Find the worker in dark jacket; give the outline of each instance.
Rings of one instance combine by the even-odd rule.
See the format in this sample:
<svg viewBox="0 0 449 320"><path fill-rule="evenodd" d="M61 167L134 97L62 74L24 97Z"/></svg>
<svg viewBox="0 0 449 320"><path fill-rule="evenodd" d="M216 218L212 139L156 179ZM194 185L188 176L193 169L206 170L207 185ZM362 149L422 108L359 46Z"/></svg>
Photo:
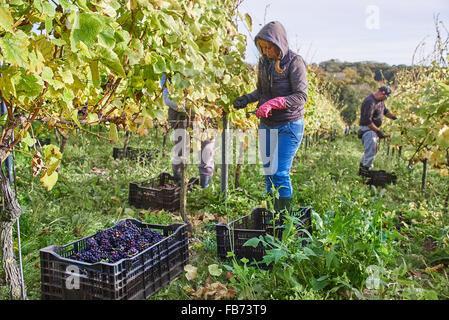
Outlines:
<svg viewBox="0 0 449 320"><path fill-rule="evenodd" d="M305 63L301 56L289 49L286 32L281 22L270 22L262 28L255 38L255 44L261 54L259 60L257 86L256 91L238 98L234 102L234 108L239 109L245 108L247 104L258 101L256 116L260 118L259 131L259 145L264 168L264 172L267 192L272 195L274 187L279 193L279 198L274 200L274 206L276 211L290 210L293 194L290 176L290 171L294 157L302 141L304 130L304 109L308 96L308 87Z"/></svg>
<svg viewBox="0 0 449 320"><path fill-rule="evenodd" d="M362 141L364 148L364 153L360 161L359 174L365 176L369 176L369 172L373 167L373 162L378 150L379 140L388 137L380 128L382 124L384 116L393 120L398 118L386 108L384 101L391 95L391 89L386 86L382 86L375 92L366 97L361 106L361 115L359 125L358 136Z"/></svg>

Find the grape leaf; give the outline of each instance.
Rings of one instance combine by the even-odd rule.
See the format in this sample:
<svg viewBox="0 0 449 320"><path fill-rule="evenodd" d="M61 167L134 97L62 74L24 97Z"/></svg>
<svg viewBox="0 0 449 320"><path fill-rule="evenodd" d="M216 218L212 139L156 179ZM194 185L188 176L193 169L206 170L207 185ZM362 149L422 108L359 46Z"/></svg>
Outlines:
<svg viewBox="0 0 449 320"><path fill-rule="evenodd" d="M222 273L222 269L219 268L217 264L212 264L208 266L208 270L211 275L216 276L220 276Z"/></svg>
<svg viewBox="0 0 449 320"><path fill-rule="evenodd" d="M0 44L1 54L5 60L9 63L20 67L27 68L28 52L27 47L29 43L27 37L25 33L21 31L17 31L14 35L8 34L0 38Z"/></svg>
<svg viewBox="0 0 449 320"><path fill-rule="evenodd" d="M76 52L77 44L81 41L88 47L92 47L96 42L98 36L105 26L101 18L99 18L98 14L92 13L88 13L84 12L77 15L76 14L75 23L72 29L71 34L72 51Z"/></svg>
<svg viewBox="0 0 449 320"><path fill-rule="evenodd" d="M0 27L1 27L5 30L12 33L14 32L13 27L14 21L8 7L5 6L5 4L1 4L0 7Z"/></svg>
<svg viewBox="0 0 449 320"><path fill-rule="evenodd" d="M111 123L110 126L109 138L115 143L118 143L118 137L117 126L113 123Z"/></svg>
<svg viewBox="0 0 449 320"><path fill-rule="evenodd" d="M184 270L186 273L185 275L188 281L190 281L197 278L197 267L195 267L189 264L188 263L185 267L184 265Z"/></svg>
<svg viewBox="0 0 449 320"><path fill-rule="evenodd" d="M52 189L56 183L58 179L58 175L57 171L54 171L51 175L47 175L47 173L44 174L40 179L40 180L45 188L46 187L49 192Z"/></svg>
<svg viewBox="0 0 449 320"><path fill-rule="evenodd" d="M119 58L115 52L110 49L100 45L97 48L98 55L100 59L100 62L110 69L114 74L120 77L126 77L122 64Z"/></svg>

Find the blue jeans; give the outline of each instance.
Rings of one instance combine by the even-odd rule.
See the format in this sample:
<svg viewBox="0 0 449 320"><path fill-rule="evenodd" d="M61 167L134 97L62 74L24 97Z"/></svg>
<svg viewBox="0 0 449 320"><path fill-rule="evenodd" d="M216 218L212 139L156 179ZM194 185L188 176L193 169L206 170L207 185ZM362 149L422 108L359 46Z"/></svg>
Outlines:
<svg viewBox="0 0 449 320"><path fill-rule="evenodd" d="M266 182L266 191L271 194L273 186L278 191L280 197L292 197L292 187L290 177L290 171L294 157L302 141L304 130L304 120L302 119L296 121L290 122L280 126L268 126L261 122L259 125L259 149L264 169L264 173Z"/></svg>

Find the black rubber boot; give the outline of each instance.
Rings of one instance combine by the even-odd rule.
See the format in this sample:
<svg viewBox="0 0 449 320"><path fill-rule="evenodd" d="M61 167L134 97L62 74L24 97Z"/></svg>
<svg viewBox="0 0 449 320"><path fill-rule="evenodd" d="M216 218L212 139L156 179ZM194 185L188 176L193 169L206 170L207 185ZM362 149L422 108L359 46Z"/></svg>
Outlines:
<svg viewBox="0 0 449 320"><path fill-rule="evenodd" d="M370 177L370 171L368 167L364 166L361 163L360 165L358 174L361 176L368 177Z"/></svg>
<svg viewBox="0 0 449 320"><path fill-rule="evenodd" d="M291 206L292 198L290 197L279 197L278 199L274 199L274 210L277 212L283 213L287 212L290 213L291 211Z"/></svg>

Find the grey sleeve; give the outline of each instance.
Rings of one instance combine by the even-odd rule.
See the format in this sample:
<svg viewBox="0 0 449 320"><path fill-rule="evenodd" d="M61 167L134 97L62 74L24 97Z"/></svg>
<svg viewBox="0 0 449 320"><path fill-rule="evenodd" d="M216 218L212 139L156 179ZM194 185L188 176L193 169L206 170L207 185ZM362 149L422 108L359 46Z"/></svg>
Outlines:
<svg viewBox="0 0 449 320"><path fill-rule="evenodd" d="M165 87L162 93L164 102L167 106L175 111L180 112L186 112L185 107L183 106L180 108L178 108L178 105L172 100L169 97L168 89L166 88Z"/></svg>
<svg viewBox="0 0 449 320"><path fill-rule="evenodd" d="M305 63L301 57L297 56L292 62L288 71L289 73L289 79L292 91L292 94L286 97L286 104L287 108L299 109L303 109L307 101L308 97L308 89L307 72Z"/></svg>

